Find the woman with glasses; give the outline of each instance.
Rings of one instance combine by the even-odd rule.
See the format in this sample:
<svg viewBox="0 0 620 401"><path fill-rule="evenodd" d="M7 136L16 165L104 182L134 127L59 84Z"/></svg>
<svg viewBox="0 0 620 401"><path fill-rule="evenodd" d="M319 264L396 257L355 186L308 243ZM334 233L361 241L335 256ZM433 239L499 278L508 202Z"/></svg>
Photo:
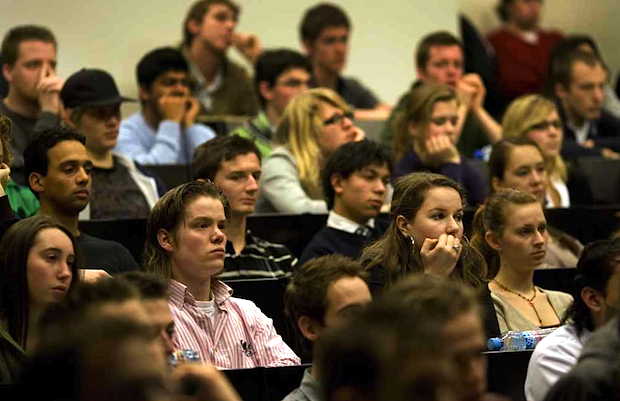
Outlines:
<svg viewBox="0 0 620 401"><path fill-rule="evenodd" d="M547 224L541 203L534 195L514 189L503 189L490 196L487 204L479 208L474 219L474 232L472 244L484 254L492 256L486 260L490 271L494 272L488 285L492 296L501 332L512 331L537 330L543 327L558 326L561 322L562 317L573 299L571 295L561 292L545 290L534 285L533 278L534 270L544 264L547 250L548 236Z"/></svg>
<svg viewBox="0 0 620 401"><path fill-rule="evenodd" d="M444 175L461 184L467 192L471 204L476 205L484 202L486 195L485 181L479 172L460 155L456 145L458 141L458 102L455 91L448 86L436 84L427 84L413 90L411 100L403 114L395 120L396 134L393 143L393 150L394 158L397 162L393 177L394 181L404 175L412 172L425 171Z"/></svg>
<svg viewBox="0 0 620 401"><path fill-rule="evenodd" d="M527 137L538 145L544 156L548 181L545 196L545 206L553 208L560 207L567 207L578 204L584 205L593 203L593 197L587 177L577 169L566 163L560 154L563 140L563 129L556 105L550 100L540 95L525 95L512 102L505 114L502 123L504 137Z"/></svg>
<svg viewBox="0 0 620 401"><path fill-rule="evenodd" d="M414 173L403 176L396 182L392 199L390 213L390 225L382 237L364 249L360 261L370 273L368 284L374 296L380 295L385 287L393 284L409 274L430 274L441 278L460 281L477 290L484 301L486 313L486 329L489 336L498 335L499 331L486 281L487 269L484 258L472 247L464 236L463 211L466 202L463 188L455 181L442 175L429 173Z"/></svg>
<svg viewBox="0 0 620 401"><path fill-rule="evenodd" d="M333 91L325 88L316 88L300 94L293 98L285 110L275 134L274 140L276 147L263 164L259 195L257 202L256 211L260 213L279 213L294 214L309 213L320 214L328 212L320 182L320 172L327 158L340 146L346 143L363 139L365 133L353 124L353 112L343 99Z"/></svg>

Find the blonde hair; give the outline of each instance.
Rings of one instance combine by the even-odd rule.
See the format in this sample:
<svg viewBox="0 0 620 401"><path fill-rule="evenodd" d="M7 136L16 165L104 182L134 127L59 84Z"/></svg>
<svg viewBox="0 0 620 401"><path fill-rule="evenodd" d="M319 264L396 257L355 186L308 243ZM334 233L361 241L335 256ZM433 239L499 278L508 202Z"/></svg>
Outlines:
<svg viewBox="0 0 620 401"><path fill-rule="evenodd" d="M320 182L320 171L324 161L324 157L319 138L323 125L319 113L322 101L347 113L352 111L345 101L334 91L324 88L316 88L298 95L291 100L284 112L275 134L274 140L276 144L286 146L293 156L298 166L300 183L310 198L317 199L323 199L323 194Z"/></svg>
<svg viewBox="0 0 620 401"><path fill-rule="evenodd" d="M394 121L394 129L396 133L392 145L392 150L395 162L400 160L408 150L412 144L412 138L409 129L410 123L425 129L430 122L434 107L439 102L445 102L453 100L457 100L456 95L453 89L446 85L440 84L425 84L413 89L411 94L411 98L407 105L406 110L398 115ZM420 141L423 141L423 136L420 136Z"/></svg>
<svg viewBox="0 0 620 401"><path fill-rule="evenodd" d="M511 103L504 115L502 122L502 130L505 138L526 136L533 126L546 120L553 111L557 111L557 108L553 101L541 95L533 94L519 97ZM545 157L549 178L559 178L566 183L567 179L567 167L560 154L552 158Z"/></svg>

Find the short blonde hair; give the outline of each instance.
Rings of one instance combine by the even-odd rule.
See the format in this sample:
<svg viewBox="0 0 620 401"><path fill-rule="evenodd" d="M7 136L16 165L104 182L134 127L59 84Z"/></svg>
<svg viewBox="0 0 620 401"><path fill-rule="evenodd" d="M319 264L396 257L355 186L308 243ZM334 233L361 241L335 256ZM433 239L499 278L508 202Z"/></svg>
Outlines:
<svg viewBox="0 0 620 401"><path fill-rule="evenodd" d="M535 94L521 96L513 101L509 106L504 115L502 122L502 129L504 137L520 137L527 136L533 126L546 120L553 111L557 111L557 107L553 101L543 96ZM555 157L550 159L546 158L547 169L550 178L554 178L558 177L565 182L567 181L567 168L560 154Z"/></svg>
<svg viewBox="0 0 620 401"><path fill-rule="evenodd" d="M409 130L409 125L413 124L424 129L429 124L432 117L434 106L439 102L445 102L457 100L456 95L453 89L446 85L440 84L424 84L417 88L413 89L410 100L406 106L406 110L395 118L394 122L394 126L396 134L392 144L392 151L396 162L401 159L410 147L412 143L412 139Z"/></svg>
<svg viewBox="0 0 620 401"><path fill-rule="evenodd" d="M351 110L347 103L334 91L324 88L316 88L298 95L291 100L284 112L275 134L274 140L276 144L287 146L295 159L299 170L299 175L302 186L310 198L319 199L323 198L320 181L320 173L321 167L324 162L324 157L319 140L323 124L319 112L322 102L340 109L347 114Z"/></svg>

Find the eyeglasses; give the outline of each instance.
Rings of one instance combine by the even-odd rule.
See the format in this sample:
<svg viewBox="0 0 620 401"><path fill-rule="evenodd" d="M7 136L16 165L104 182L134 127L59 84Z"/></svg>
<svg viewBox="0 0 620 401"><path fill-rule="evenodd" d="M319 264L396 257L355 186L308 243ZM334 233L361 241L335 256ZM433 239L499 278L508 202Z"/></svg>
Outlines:
<svg viewBox="0 0 620 401"><path fill-rule="evenodd" d="M353 112L348 112L340 114L336 114L329 118L323 121L323 125L326 126L341 123L347 117L350 121L354 120L354 116Z"/></svg>
<svg viewBox="0 0 620 401"><path fill-rule="evenodd" d="M556 119L555 120L549 121L543 121L539 123L532 125L528 130L528 131L535 130L548 130L550 126L552 126L556 129L561 129L562 127L560 120Z"/></svg>

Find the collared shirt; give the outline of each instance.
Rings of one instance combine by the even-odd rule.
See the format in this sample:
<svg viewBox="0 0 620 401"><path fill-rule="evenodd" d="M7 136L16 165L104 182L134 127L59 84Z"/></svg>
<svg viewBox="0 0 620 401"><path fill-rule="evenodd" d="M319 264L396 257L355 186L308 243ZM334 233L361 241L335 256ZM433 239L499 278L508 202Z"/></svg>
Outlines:
<svg viewBox="0 0 620 401"><path fill-rule="evenodd" d="M322 401L323 399L319 381L310 375L311 369L310 367L304 371L304 374L300 386L287 395L282 401Z"/></svg>
<svg viewBox="0 0 620 401"><path fill-rule="evenodd" d="M583 144L588 138L590 134L591 122L592 121L586 120L582 126L578 128L574 126L571 122L567 122L568 125L570 129L574 132L575 138L578 144Z"/></svg>
<svg viewBox="0 0 620 401"><path fill-rule="evenodd" d="M368 221L365 226L357 223L347 218L342 216L335 212L336 211L331 210L328 215L327 226L336 229L350 233L355 234L359 232L358 229L374 229L375 225L374 217Z"/></svg>
<svg viewBox="0 0 620 401"><path fill-rule="evenodd" d="M208 85L204 76L196 64L188 58L188 62L190 69L190 74L197 84L194 92L196 97L207 111L212 109L212 97L223 84L223 73L221 65L217 68L216 74L212 83Z"/></svg>
<svg viewBox="0 0 620 401"><path fill-rule="evenodd" d="M220 279L239 279L262 278L272 278L287 277L291 275L294 267L297 263L297 259L286 246L269 242L254 236L247 229L246 236L246 244L243 250L237 255L235 252L232 242L228 241L226 245L226 256L223 270L218 277Z"/></svg>
<svg viewBox="0 0 620 401"><path fill-rule="evenodd" d="M301 361L297 356L276 332L270 319L263 314L253 302L232 297L232 289L217 279L212 279L211 289L215 303L215 310L213 322L197 308L195 299L186 286L171 278L169 286L170 293L169 304L175 323L175 348L180 349L191 349L197 351L202 361L220 368L235 369L262 367L298 365Z"/></svg>
<svg viewBox="0 0 620 401"><path fill-rule="evenodd" d="M559 328L542 340L535 349L530 359L524 389L527 401L542 401L551 387L564 375L567 373L576 365L584 345L593 333L584 328L580 334L577 333L577 328L572 324L568 324Z"/></svg>

